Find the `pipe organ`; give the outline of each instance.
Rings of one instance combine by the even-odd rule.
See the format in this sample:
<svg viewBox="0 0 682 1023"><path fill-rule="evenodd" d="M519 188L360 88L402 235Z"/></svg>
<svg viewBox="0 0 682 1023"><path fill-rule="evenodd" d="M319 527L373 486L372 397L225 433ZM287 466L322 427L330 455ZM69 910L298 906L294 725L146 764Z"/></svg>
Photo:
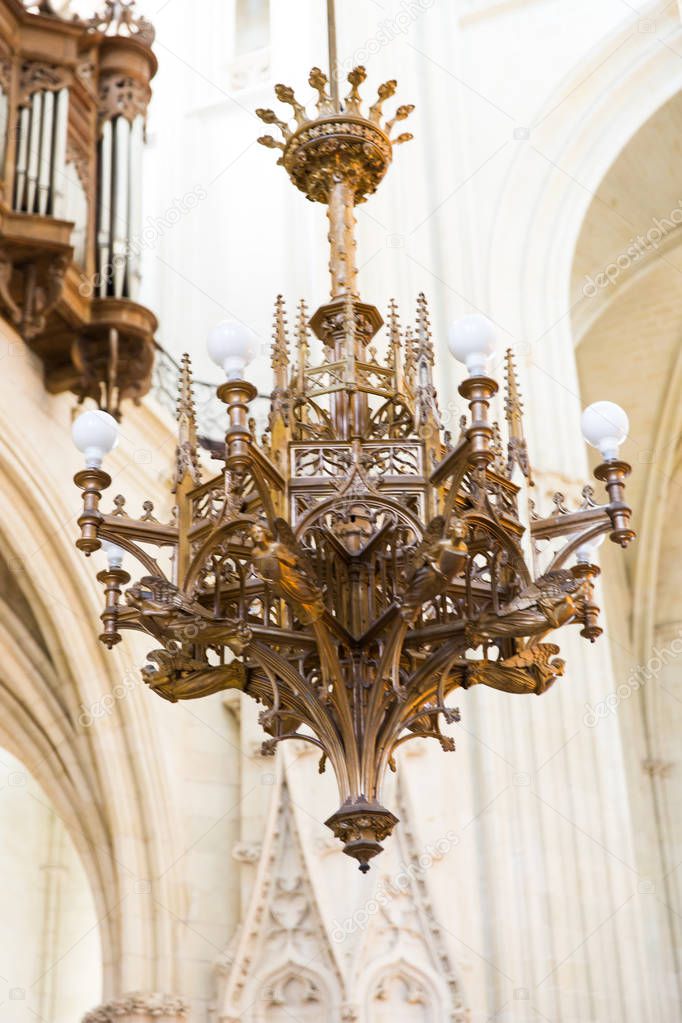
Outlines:
<svg viewBox="0 0 682 1023"><path fill-rule="evenodd" d="M70 389L81 398L90 397L117 416L123 398L138 398L150 388L157 324L153 313L136 302L140 279L141 175L146 113L157 63L152 51L153 29L130 5L105 4L103 13L86 20L72 17L46 0L40 3L0 0L0 303L2 311L44 363L46 388L53 393Z"/></svg>
<svg viewBox="0 0 682 1023"><path fill-rule="evenodd" d="M37 89L25 98L19 109L16 121L16 139L17 151L13 209L19 212L60 217L64 212L64 186L69 96L68 87L56 89Z"/></svg>
<svg viewBox="0 0 682 1023"><path fill-rule="evenodd" d="M99 295L135 299L138 291L140 272L141 198L139 184L141 177L142 149L144 142L144 116L138 112L131 119L119 112L115 117L104 122L98 150L99 179L97 219L98 223L97 248L97 282Z"/></svg>

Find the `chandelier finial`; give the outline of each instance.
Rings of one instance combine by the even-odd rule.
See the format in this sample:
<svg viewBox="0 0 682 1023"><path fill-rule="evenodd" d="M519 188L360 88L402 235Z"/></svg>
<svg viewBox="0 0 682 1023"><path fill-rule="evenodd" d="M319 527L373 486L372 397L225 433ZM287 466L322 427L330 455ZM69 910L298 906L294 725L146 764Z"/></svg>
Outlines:
<svg viewBox="0 0 682 1023"><path fill-rule="evenodd" d="M308 367L308 355L310 331L309 330L307 305L304 300L300 300L298 308L297 329L296 328L298 359L296 389L299 396L304 396L306 389L306 371Z"/></svg>
<svg viewBox="0 0 682 1023"><path fill-rule="evenodd" d="M393 79L379 85L377 99L373 105L369 108L369 118L372 123L378 125L380 122L384 103L394 95L397 89L397 81Z"/></svg>
<svg viewBox="0 0 682 1023"><path fill-rule="evenodd" d="M332 114L335 110L334 102L332 97L327 90L328 81L327 77L320 68L315 67L311 69L308 81L311 86L318 92L317 109L319 115Z"/></svg>
<svg viewBox="0 0 682 1023"><path fill-rule="evenodd" d="M276 388L286 389L288 384L289 352L289 342L287 332L287 324L285 304L282 294L276 297L273 330L273 342L271 348L271 364Z"/></svg>
<svg viewBox="0 0 682 1023"><path fill-rule="evenodd" d="M348 73L347 80L351 86L350 90L344 101L344 113L357 115L361 113L361 97L359 91L359 86L365 82L367 76L366 69L362 66L357 66Z"/></svg>
<svg viewBox="0 0 682 1023"><path fill-rule="evenodd" d="M315 113L310 116L296 97L292 88L283 84L275 85L277 99L293 108L294 126L282 120L270 109L258 108L255 113L264 123L277 126L282 134L284 142L267 135L257 140L266 147L281 150L281 161L294 184L312 201L328 203L334 186L343 183L349 188L353 205L364 202L377 188L391 163L393 147L412 139L412 134L404 133L392 138L393 128L412 113L414 106L408 103L399 106L392 117L382 123L383 105L396 91L397 83L393 79L380 86L377 99L365 114L359 89L367 77L363 66L352 68L347 77L351 87L342 103L333 89L337 84L332 73L332 95L327 92L328 78L317 66L312 69L308 81L318 94Z"/></svg>
<svg viewBox="0 0 682 1023"><path fill-rule="evenodd" d="M416 390L415 395L415 422L418 428L428 427L438 429L440 417L432 372L435 360L427 300L424 294L420 293L417 300L415 359Z"/></svg>
<svg viewBox="0 0 682 1023"><path fill-rule="evenodd" d="M394 389L396 394L401 395L404 391L404 368L402 354L402 346L398 308L395 299L390 299L389 306L388 324L389 332L389 363L394 375Z"/></svg>
<svg viewBox="0 0 682 1023"><path fill-rule="evenodd" d="M404 347L404 381L409 395L413 397L416 387L416 367L417 363L416 352L416 342L412 328L408 326L405 330Z"/></svg>
<svg viewBox="0 0 682 1023"><path fill-rule="evenodd" d="M176 416L179 424L190 429L195 428L195 410L193 392L191 361L189 354L184 352L181 361L178 383L178 397L176 409Z"/></svg>
<svg viewBox="0 0 682 1023"><path fill-rule="evenodd" d="M508 429L508 442L507 473L511 477L514 465L518 466L525 477L532 483L532 477L523 426L523 404L520 393L512 349L508 348L505 355L505 413Z"/></svg>
<svg viewBox="0 0 682 1023"><path fill-rule="evenodd" d="M502 436L498 420L495 420L492 427L493 431L491 446L492 459L489 467L496 473L501 476L508 477L508 466L505 456Z"/></svg>
<svg viewBox="0 0 682 1023"><path fill-rule="evenodd" d="M196 486L200 481L200 472L198 462L196 424L196 416L193 395L191 361L188 353L184 353L181 362L178 384L178 396L176 417L178 422L178 441L176 449L176 464L174 478L173 492L176 493L186 478L190 481L189 486Z"/></svg>

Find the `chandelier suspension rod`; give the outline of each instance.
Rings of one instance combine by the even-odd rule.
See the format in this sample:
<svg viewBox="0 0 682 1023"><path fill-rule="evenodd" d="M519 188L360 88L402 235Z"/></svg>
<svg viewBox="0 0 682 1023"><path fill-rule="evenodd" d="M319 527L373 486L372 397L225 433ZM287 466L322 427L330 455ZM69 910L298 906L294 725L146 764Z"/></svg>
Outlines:
<svg viewBox="0 0 682 1023"><path fill-rule="evenodd" d="M332 100L336 111L340 111L338 70L337 35L336 29L335 0L327 0L328 53L329 57L330 84Z"/></svg>

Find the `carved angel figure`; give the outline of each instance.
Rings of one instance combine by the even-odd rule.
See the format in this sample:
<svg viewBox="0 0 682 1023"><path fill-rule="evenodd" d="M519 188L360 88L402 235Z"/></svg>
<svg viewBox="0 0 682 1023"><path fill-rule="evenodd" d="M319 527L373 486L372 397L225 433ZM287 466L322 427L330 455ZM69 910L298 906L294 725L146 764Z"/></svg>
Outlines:
<svg viewBox="0 0 682 1023"><path fill-rule="evenodd" d="M246 679L246 669L240 661L235 660L228 664L217 666L210 671L206 661L190 657L181 650L174 652L162 649L153 651L148 656L150 663L142 671L143 678L153 691L171 702L202 697L232 688L243 689Z"/></svg>
<svg viewBox="0 0 682 1023"><path fill-rule="evenodd" d="M324 612L324 606L321 589L314 577L314 571L305 556L301 551L291 528L283 519L279 518L273 522L274 534L265 524L257 523L252 526L250 532L253 543L252 561L255 572L264 581L271 584L279 595L292 602L298 610L300 621L304 624L308 624L320 618Z"/></svg>
<svg viewBox="0 0 682 1023"><path fill-rule="evenodd" d="M251 640L252 633L242 620L216 617L198 602L188 597L171 582L157 577L146 576L129 587L125 594L128 605L147 621L147 630L157 636L155 625L157 617L163 624L163 632L175 635L182 641L195 641L206 645L214 642L228 646L235 654L240 655Z"/></svg>
<svg viewBox="0 0 682 1023"><path fill-rule="evenodd" d="M522 637L540 634L560 627L572 619L576 613L575 595L581 587L581 582L568 571L559 569L541 576L505 605L499 609L498 613L485 616L478 622L471 638L476 643L503 637Z"/></svg>
<svg viewBox="0 0 682 1023"><path fill-rule="evenodd" d="M176 585L165 579L153 576L144 576L137 582L130 586L126 592L127 603L145 615L166 615L171 608L176 608L187 613L201 617L210 617L209 612L198 603L186 597Z"/></svg>
<svg viewBox="0 0 682 1023"><path fill-rule="evenodd" d="M466 528L464 523L457 521L446 534L446 519L442 516L436 516L429 524L420 543L414 552L407 569L407 586L403 595L401 614L404 619L410 620L414 618L425 603L442 593L453 580L464 572L467 557Z"/></svg>
<svg viewBox="0 0 682 1023"><path fill-rule="evenodd" d="M516 654L501 661L484 661L474 662L468 667L466 681L462 683L464 689L476 684L482 684L507 693L542 695L564 672L565 661L555 656L559 653L559 647L554 644L539 644L527 648Z"/></svg>

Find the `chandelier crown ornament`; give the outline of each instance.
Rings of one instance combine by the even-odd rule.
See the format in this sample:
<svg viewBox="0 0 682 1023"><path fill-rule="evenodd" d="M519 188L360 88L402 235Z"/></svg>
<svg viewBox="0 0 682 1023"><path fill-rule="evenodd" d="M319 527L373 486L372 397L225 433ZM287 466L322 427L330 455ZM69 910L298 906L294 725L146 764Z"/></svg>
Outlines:
<svg viewBox="0 0 682 1023"><path fill-rule="evenodd" d="M141 674L153 692L173 703L235 688L259 703L265 755L289 738L311 744L320 752L319 770L333 769L341 798L327 825L365 872L398 821L381 798L385 772L396 770L398 750L415 739L433 739L447 752L456 745L448 729L460 720L451 694L481 684L508 694L544 694L565 669L557 645L546 638L564 625L576 624L591 642L601 633L593 586L600 569L591 562L595 542L605 535L625 547L634 535L624 497L629 465L613 456L613 438L624 439L623 421L601 408L611 431L591 411L583 423L590 442L600 445L605 460L595 471L608 496L600 505L586 487L582 506L569 510L560 498L551 514L521 514L516 472L531 483L520 390L512 351L505 354L505 435L490 413L499 384L488 372L496 331L483 316L466 317L450 329L449 344L469 372L458 388L463 401L460 437L443 432L434 379L434 342L426 297L419 294L412 326L402 326L396 302L390 302L385 333L380 311L360 299L357 286L353 207L374 190L390 162L392 127L412 110L403 106L385 123L381 105L395 93L394 81L380 87L378 100L363 115L359 93L365 71L352 71L345 100L317 68L309 77L319 99L312 119L288 87L277 87L278 98L292 107L294 126L263 110L259 115L283 133L281 159L297 187L329 208L331 297L311 315L302 301L290 327L282 295L275 302L271 351L273 386L267 429L258 440L248 411L257 389L241 377L254 350L252 333L240 324L221 324L209 337L209 351L228 377L217 390L226 407L226 431L217 473L208 474L198 453L189 357L184 357L180 378L173 516L158 522L149 503L139 518L129 514L118 496L109 512L100 507L111 480L101 467L104 434L77 433L82 450L99 443L96 456L74 479L84 493L78 545L88 555L106 541L120 547L142 567L135 582L115 557L98 577L105 589L102 641L112 647L123 629L142 630L156 643ZM172 550L171 568L166 572L154 555L161 548Z"/></svg>
<svg viewBox="0 0 682 1023"><path fill-rule="evenodd" d="M365 113L359 90L366 78L366 69L360 65L349 72L347 79L350 89L344 99L339 100L330 89L328 77L317 67L311 70L307 83L318 93L314 114L309 114L289 86L278 84L275 88L275 95L280 102L291 107L293 123L279 118L273 110L260 108L255 112L263 122L279 129L281 140L267 134L257 139L262 145L282 151L278 163L284 166L294 184L312 201L328 204L335 193L342 190L351 206L363 202L375 191L390 165L394 147L412 139L411 133L394 134L395 126L407 119L414 109L413 105L400 105L391 118L384 119L383 106L396 92L397 84L394 79L379 86L377 98Z"/></svg>

